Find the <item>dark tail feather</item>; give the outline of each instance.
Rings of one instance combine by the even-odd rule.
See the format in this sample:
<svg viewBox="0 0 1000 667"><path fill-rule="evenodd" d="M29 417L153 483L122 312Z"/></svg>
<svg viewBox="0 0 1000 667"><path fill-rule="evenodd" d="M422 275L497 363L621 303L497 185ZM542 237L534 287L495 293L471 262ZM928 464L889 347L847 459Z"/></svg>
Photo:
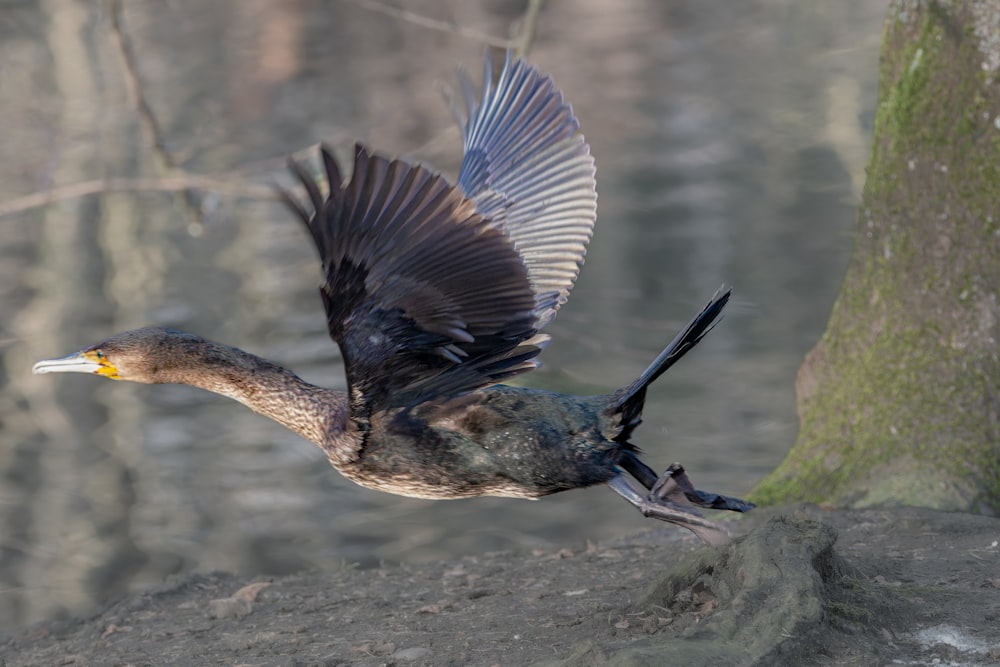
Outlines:
<svg viewBox="0 0 1000 667"><path fill-rule="evenodd" d="M621 415L622 432L614 439L623 443L628 441L633 431L640 423L647 388L653 382L701 340L712 328L730 298L731 289L720 289L705 308L696 316L687 325L665 348L645 371L630 385L620 390L617 396L617 410Z"/></svg>

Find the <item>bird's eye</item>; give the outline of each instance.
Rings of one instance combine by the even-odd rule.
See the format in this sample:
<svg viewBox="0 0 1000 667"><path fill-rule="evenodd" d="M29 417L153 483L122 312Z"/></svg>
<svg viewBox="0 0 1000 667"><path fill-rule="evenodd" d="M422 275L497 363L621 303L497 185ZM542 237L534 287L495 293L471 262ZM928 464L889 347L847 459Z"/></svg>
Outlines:
<svg viewBox="0 0 1000 667"><path fill-rule="evenodd" d="M99 349L97 352L96 350L96 357L99 359L103 358L104 355L103 354Z"/></svg>

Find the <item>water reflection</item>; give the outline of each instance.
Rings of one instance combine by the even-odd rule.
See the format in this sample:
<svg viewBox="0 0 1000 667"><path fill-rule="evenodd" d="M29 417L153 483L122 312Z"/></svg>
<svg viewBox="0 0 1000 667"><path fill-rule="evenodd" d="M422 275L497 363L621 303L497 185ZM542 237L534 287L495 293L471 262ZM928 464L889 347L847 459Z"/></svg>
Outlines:
<svg viewBox="0 0 1000 667"><path fill-rule="evenodd" d="M435 558L486 550L574 545L655 526L603 488L533 502L495 499L435 502L392 497L356 487L334 473L316 448L226 400L182 387L120 385L84 377L31 377L31 364L123 329L166 323L239 346L293 368L309 382L343 388L343 376L313 287L320 277L309 241L281 207L249 198L128 192L67 200L5 218L0 239L0 339L5 342L0 370L0 628L65 611L79 613L127 589L147 586L174 572L216 569L265 572ZM820 334L845 266L854 204L861 184L874 95L882 4L861 0L816 6L791 0L755 0L742 3L630 0L616 3L551 3L542 14L532 59L555 76L580 117L598 163L600 225L574 297L550 329L557 340L544 355L545 367L525 382L576 393L605 391L632 379L720 283L736 285L736 299L725 320L697 351L651 390L639 442L658 466L681 459L701 486L739 495L779 461L796 435L793 384L798 362ZM461 149L438 90L459 62L477 72L483 48L474 41L402 23L347 2L125 3L119 21L135 62L127 77L106 4L81 1L5 5L0 12L0 82L7 128L0 142L0 204L35 191L100 178L241 172L241 182L260 186L276 176L287 153L324 139L345 152L359 138L385 152L414 156L454 173ZM407 8L504 36L521 4L424 1Z"/></svg>

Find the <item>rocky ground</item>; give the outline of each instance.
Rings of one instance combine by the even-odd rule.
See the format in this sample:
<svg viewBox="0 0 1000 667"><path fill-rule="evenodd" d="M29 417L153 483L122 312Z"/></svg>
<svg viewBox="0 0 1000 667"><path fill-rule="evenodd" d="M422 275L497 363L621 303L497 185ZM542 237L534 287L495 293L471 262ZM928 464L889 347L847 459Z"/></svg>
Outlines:
<svg viewBox="0 0 1000 667"><path fill-rule="evenodd" d="M119 601L91 619L37 624L0 639L0 667L39 665L323 665L716 665L1000 665L1000 519L909 508L853 511L802 507L755 511L732 527L740 537L722 549L702 547L666 525L624 540L553 553L492 553L444 563L270 578L242 578L224 574L192 575Z"/></svg>

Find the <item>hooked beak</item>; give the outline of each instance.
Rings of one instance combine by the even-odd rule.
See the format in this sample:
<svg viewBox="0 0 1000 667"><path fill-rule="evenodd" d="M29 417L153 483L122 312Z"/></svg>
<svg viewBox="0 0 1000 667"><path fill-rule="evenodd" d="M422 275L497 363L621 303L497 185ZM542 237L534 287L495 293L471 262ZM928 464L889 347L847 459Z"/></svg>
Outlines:
<svg viewBox="0 0 1000 667"><path fill-rule="evenodd" d="M63 358L39 361L32 368L33 374L60 373L88 373L97 374L114 379L118 379L118 370L96 351L92 350L73 354Z"/></svg>

